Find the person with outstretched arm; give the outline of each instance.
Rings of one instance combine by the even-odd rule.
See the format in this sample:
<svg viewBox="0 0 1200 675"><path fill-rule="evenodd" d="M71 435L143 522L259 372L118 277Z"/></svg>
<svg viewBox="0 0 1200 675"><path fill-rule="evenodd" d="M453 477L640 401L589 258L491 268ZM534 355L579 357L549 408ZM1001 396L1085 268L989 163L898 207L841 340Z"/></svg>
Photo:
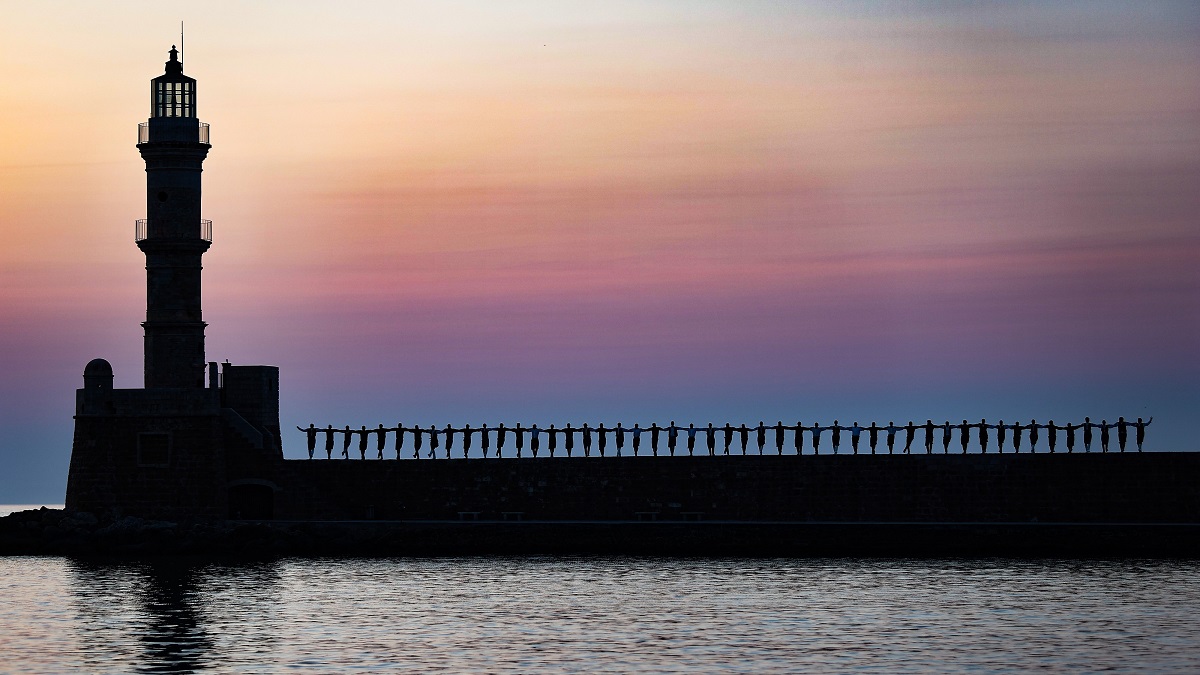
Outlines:
<svg viewBox="0 0 1200 675"><path fill-rule="evenodd" d="M961 450L961 454L966 454L970 439L970 429L974 426L970 424L964 419L958 426Z"/></svg>
<svg viewBox="0 0 1200 675"><path fill-rule="evenodd" d="M1014 453L1019 453L1021 445L1024 426L1018 421L1009 426L1013 432Z"/></svg>
<svg viewBox="0 0 1200 675"><path fill-rule="evenodd" d="M942 441L944 454L948 454L948 447L951 441L953 426L947 421L945 421L942 426Z"/></svg>
<svg viewBox="0 0 1200 675"><path fill-rule="evenodd" d="M496 457L501 458L508 431L504 423L500 423L496 429Z"/></svg>
<svg viewBox="0 0 1200 675"><path fill-rule="evenodd" d="M981 422L975 425L979 431L979 440L981 449L981 453L986 454L989 441L989 436L988 429L993 428L992 426L987 423L986 419L981 419Z"/></svg>
<svg viewBox="0 0 1200 675"><path fill-rule="evenodd" d="M565 437L565 444L564 444L568 458L571 457L574 445L574 434L575 430L569 422L562 431Z"/></svg>
<svg viewBox="0 0 1200 675"><path fill-rule="evenodd" d="M444 430L445 442L445 458L450 459L454 441L455 429L449 424L447 424Z"/></svg>
<svg viewBox="0 0 1200 675"><path fill-rule="evenodd" d="M928 419L924 427L924 436L925 446L927 454L931 454L934 443L934 434L935 426L931 419Z"/></svg>
<svg viewBox="0 0 1200 675"><path fill-rule="evenodd" d="M1059 427L1050 419L1044 427L1047 431L1047 438L1049 450L1050 453L1055 453L1057 440L1057 434Z"/></svg>
<svg viewBox="0 0 1200 675"><path fill-rule="evenodd" d="M606 443L606 434L608 430L602 422L597 429L598 447L599 454L601 457L605 457Z"/></svg>
<svg viewBox="0 0 1200 675"><path fill-rule="evenodd" d="M349 425L346 425L343 431L343 438L342 459L349 459L349 449L353 439L354 432L350 429Z"/></svg>
<svg viewBox="0 0 1200 675"><path fill-rule="evenodd" d="M521 458L523 454L524 444L524 435L526 430L519 421L514 429L514 439L517 457Z"/></svg>
<svg viewBox="0 0 1200 675"><path fill-rule="evenodd" d="M669 427L667 428L668 438L668 447L670 456L674 456L677 445L679 428L675 424L674 420L671 420Z"/></svg>
<svg viewBox="0 0 1200 675"><path fill-rule="evenodd" d="M814 455L819 455L819 450L821 434L825 429L818 422L814 422L813 426L810 427L812 434L812 444Z"/></svg>
<svg viewBox="0 0 1200 675"><path fill-rule="evenodd" d="M710 456L715 456L715 439L716 431L712 423L709 422L705 431L706 435L706 445Z"/></svg>
<svg viewBox="0 0 1200 675"><path fill-rule="evenodd" d="M388 431L381 422L376 430L377 438L377 459L382 460L383 458L384 450L386 446L386 433Z"/></svg>
<svg viewBox="0 0 1200 675"><path fill-rule="evenodd" d="M550 457L554 457L555 452L557 448L557 435L558 431L552 423L546 431L548 435L548 449Z"/></svg>
<svg viewBox="0 0 1200 675"><path fill-rule="evenodd" d="M997 433L997 452L1002 454L1008 428L1002 420L999 420L997 424L994 427Z"/></svg>
<svg viewBox="0 0 1200 675"><path fill-rule="evenodd" d="M637 422L631 431L633 452L635 457L638 455L640 447L641 435L643 430L642 430Z"/></svg>
<svg viewBox="0 0 1200 675"><path fill-rule="evenodd" d="M428 458L436 458L436 451L439 447L438 432L435 426L431 424L429 432L430 438L429 451Z"/></svg>
<svg viewBox="0 0 1200 675"><path fill-rule="evenodd" d="M625 433L627 430L623 427L623 423L619 421L615 429L616 453L617 456L621 456L625 441Z"/></svg>
<svg viewBox="0 0 1200 675"><path fill-rule="evenodd" d="M325 448L327 455L327 459L332 459L332 452L334 448L334 435L336 431L330 423L324 431L325 439Z"/></svg>
<svg viewBox="0 0 1200 675"><path fill-rule="evenodd" d="M1134 424L1135 428L1135 439L1138 453L1141 453L1145 437L1145 429L1153 420L1152 415L1149 420L1144 422L1140 416Z"/></svg>
<svg viewBox="0 0 1200 675"><path fill-rule="evenodd" d="M876 454L876 450L878 438L878 434L880 429L873 420L867 429L871 454Z"/></svg>
<svg viewBox="0 0 1200 675"><path fill-rule="evenodd" d="M689 427L685 430L687 434L687 445L689 456L694 456L695 439L698 430L694 427L694 423L689 423Z"/></svg>
<svg viewBox="0 0 1200 675"><path fill-rule="evenodd" d="M756 439L758 447L758 454L762 456L766 442L766 428L761 420L756 428Z"/></svg>
<svg viewBox="0 0 1200 675"><path fill-rule="evenodd" d="M314 458L316 443L317 430L314 424L311 423L307 429L297 426L296 428L306 434L308 457L311 461Z"/></svg>
<svg viewBox="0 0 1200 675"><path fill-rule="evenodd" d="M904 427L905 431L905 444L903 452L905 454L911 454L911 446L915 439L916 430L918 428L911 419Z"/></svg>
<svg viewBox="0 0 1200 675"><path fill-rule="evenodd" d="M404 443L405 428L402 423L398 422L396 427L393 429L396 433L394 444L394 449L397 460L401 459L401 454L403 449Z"/></svg>
<svg viewBox="0 0 1200 675"><path fill-rule="evenodd" d="M796 455L799 456L803 454L803 432L805 428L803 424L799 421L797 421L795 426L790 428L793 430L793 438Z"/></svg>
<svg viewBox="0 0 1200 675"><path fill-rule="evenodd" d="M886 431L886 442L888 449L888 455L894 454L894 447L896 435L900 427L895 426L894 421L889 421L888 425L884 428Z"/></svg>
<svg viewBox="0 0 1200 675"><path fill-rule="evenodd" d="M840 448L841 434L843 427L840 426L839 422L836 418L833 423L829 428L831 432L833 450L835 455L838 454Z"/></svg>
<svg viewBox="0 0 1200 675"><path fill-rule="evenodd" d="M1107 423L1106 419L1103 419L1099 425L1100 431L1100 440L1103 454L1109 452L1110 432L1111 425Z"/></svg>
<svg viewBox="0 0 1200 675"><path fill-rule="evenodd" d="M662 429L654 422L650 428L651 434L651 447L654 456L657 456L660 434Z"/></svg>
<svg viewBox="0 0 1200 675"><path fill-rule="evenodd" d="M419 459L423 443L423 432L419 427L413 426L412 431L414 438L414 452L413 459Z"/></svg>
<svg viewBox="0 0 1200 675"><path fill-rule="evenodd" d="M485 422L480 428L479 431L481 438L481 442L480 444L483 458L487 458L490 448L490 438L489 433L490 429Z"/></svg>
<svg viewBox="0 0 1200 675"><path fill-rule="evenodd" d="M463 434L464 443L463 444L463 455L464 459L469 458L469 452L471 447L473 430L469 424L465 424L463 428L458 430Z"/></svg>
<svg viewBox="0 0 1200 675"><path fill-rule="evenodd" d="M774 427L776 447L777 447L777 454L782 455L785 437L785 427L780 419Z"/></svg>
<svg viewBox="0 0 1200 675"><path fill-rule="evenodd" d="M1072 454L1076 441L1076 430L1081 428L1082 424L1073 424L1069 423L1061 427L1065 430L1067 452Z"/></svg>
<svg viewBox="0 0 1200 675"><path fill-rule="evenodd" d="M535 423L528 430L530 434L530 446L532 457L537 458L540 444L539 435L541 431ZM519 439L522 438L518 434L518 456L520 456L521 451Z"/></svg>
<svg viewBox="0 0 1200 675"><path fill-rule="evenodd" d="M728 422L723 426L724 434L724 455L730 455L729 451L734 433L734 429Z"/></svg>
<svg viewBox="0 0 1200 675"><path fill-rule="evenodd" d="M743 422L738 429L743 457L746 454L749 437L749 430Z"/></svg>
<svg viewBox="0 0 1200 675"><path fill-rule="evenodd" d="M1129 424L1122 415L1115 424L1117 431L1118 444L1120 452L1124 453L1126 448L1127 438L1127 433Z"/></svg>
<svg viewBox="0 0 1200 675"><path fill-rule="evenodd" d="M1093 429L1095 425L1090 421L1090 417L1085 417L1085 419L1081 426L1083 427L1083 443L1085 452L1089 452L1093 441Z"/></svg>
<svg viewBox="0 0 1200 675"><path fill-rule="evenodd" d="M860 437L861 433L865 429L859 425L857 421L854 421L851 426L847 428L851 434L852 450L854 455L858 455Z"/></svg>

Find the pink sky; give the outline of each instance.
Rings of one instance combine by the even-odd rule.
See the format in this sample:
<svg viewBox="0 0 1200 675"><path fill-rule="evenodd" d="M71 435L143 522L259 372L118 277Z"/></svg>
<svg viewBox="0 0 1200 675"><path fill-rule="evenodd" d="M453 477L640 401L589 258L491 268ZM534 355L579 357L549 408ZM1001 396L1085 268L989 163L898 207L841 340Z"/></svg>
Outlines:
<svg viewBox="0 0 1200 675"><path fill-rule="evenodd" d="M98 355L113 361L119 386L140 386L144 263L132 240L133 219L143 217L144 175L133 132L148 114L147 81L160 72L181 17L188 22L185 70L199 81L199 116L212 125L213 149L206 164L204 214L214 221L214 246L204 261L209 358L281 366L285 425L515 421L708 420L1056 417L1155 415L1158 449L1190 449L1200 363L1200 13L1193 4L763 3L207 3L203 6L57 2L0 7L0 346L8 376L0 385L0 457L37 478L0 484L0 501L52 500L65 479L73 395L83 364Z"/></svg>

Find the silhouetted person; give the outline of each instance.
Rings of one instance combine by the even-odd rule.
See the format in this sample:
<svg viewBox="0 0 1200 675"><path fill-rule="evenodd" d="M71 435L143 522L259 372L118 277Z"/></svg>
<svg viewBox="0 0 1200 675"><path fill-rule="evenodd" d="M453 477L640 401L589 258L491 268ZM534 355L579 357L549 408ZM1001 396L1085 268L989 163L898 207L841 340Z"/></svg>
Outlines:
<svg viewBox="0 0 1200 675"><path fill-rule="evenodd" d="M359 442L360 458L365 460L365 453L367 448L368 438L368 433L365 425L362 425L360 431L353 432L359 435Z"/></svg>
<svg viewBox="0 0 1200 675"><path fill-rule="evenodd" d="M749 438L749 430L743 422L738 429L740 440L742 455L746 455Z"/></svg>
<svg viewBox="0 0 1200 675"><path fill-rule="evenodd" d="M311 422L307 430L298 426L296 428L306 434L308 456L311 461L314 457L316 442L317 430Z"/></svg>
<svg viewBox="0 0 1200 675"><path fill-rule="evenodd" d="M545 431L548 435L548 448L550 457L554 457L557 446L557 434L558 432L553 424Z"/></svg>
<svg viewBox="0 0 1200 675"><path fill-rule="evenodd" d="M989 441L989 435L988 430L993 427L986 422L986 419L982 419L979 424L975 425L979 431L979 440L981 449L981 453L986 454Z"/></svg>
<svg viewBox="0 0 1200 675"><path fill-rule="evenodd" d="M585 422L581 428L582 433L583 445L586 457L590 456L592 441L592 431L588 424Z"/></svg>
<svg viewBox="0 0 1200 675"><path fill-rule="evenodd" d="M966 454L969 442L971 425L964 419L960 425L958 425L961 449L961 454Z"/></svg>
<svg viewBox="0 0 1200 675"><path fill-rule="evenodd" d="M1008 428L1002 420L999 420L995 428L997 432L997 449L998 453L1002 454Z"/></svg>
<svg viewBox="0 0 1200 675"><path fill-rule="evenodd" d="M715 439L716 431L712 423L708 423L707 427L705 431L706 435L706 444L710 456L715 456Z"/></svg>
<svg viewBox="0 0 1200 675"><path fill-rule="evenodd" d="M463 429L459 430L463 435L464 442L463 445L464 458L468 458L472 442L471 440L473 431L469 424L465 424Z"/></svg>
<svg viewBox="0 0 1200 675"><path fill-rule="evenodd" d="M735 429L727 422L723 427L724 433L724 455L729 455L729 451Z"/></svg>
<svg viewBox="0 0 1200 675"><path fill-rule="evenodd" d="M569 422L562 431L564 435L565 447L568 457L571 457L574 445L574 429Z"/></svg>
<svg viewBox="0 0 1200 675"><path fill-rule="evenodd" d="M412 431L414 438L414 459L419 459L423 443L423 431L418 427L414 427Z"/></svg>
<svg viewBox="0 0 1200 675"><path fill-rule="evenodd" d="M815 422L812 427L810 427L812 434L812 444L814 455L819 455L819 450L821 434L826 428Z"/></svg>
<svg viewBox="0 0 1200 675"><path fill-rule="evenodd" d="M763 422L761 419L756 429L756 440L757 442L759 455L762 455L766 442L766 429Z"/></svg>
<svg viewBox="0 0 1200 675"><path fill-rule="evenodd" d="M1144 422L1140 416L1134 424L1135 428L1135 438L1139 454L1141 452L1145 437L1145 428L1153 421L1153 417Z"/></svg>
<svg viewBox="0 0 1200 675"><path fill-rule="evenodd" d="M616 451L617 456L621 456L625 441L625 434L626 430L623 426L623 422L619 422L615 429Z"/></svg>
<svg viewBox="0 0 1200 675"><path fill-rule="evenodd" d="M1101 436L1100 440L1103 454L1109 452L1110 433L1110 425L1103 419L1099 426Z"/></svg>
<svg viewBox="0 0 1200 675"><path fill-rule="evenodd" d="M908 423L904 426L905 432L905 441L904 454L911 454L911 446L915 439L917 427L910 418Z"/></svg>
<svg viewBox="0 0 1200 675"><path fill-rule="evenodd" d="M1057 440L1057 434L1059 427L1050 419L1044 427L1047 431L1047 438L1049 450L1050 453L1055 453Z"/></svg>
<svg viewBox="0 0 1200 675"><path fill-rule="evenodd" d="M854 421L851 426L847 428L851 434L852 454L858 455L860 436L864 428L859 425L857 421Z"/></svg>
<svg viewBox="0 0 1200 675"><path fill-rule="evenodd" d="M674 457L678 439L678 428L675 424L674 420L671 420L669 427L667 428L668 436L668 447L670 455Z"/></svg>
<svg viewBox="0 0 1200 675"><path fill-rule="evenodd" d="M687 444L689 456L694 456L695 438L697 431L695 428L693 423L689 423L689 426L686 431L687 435Z"/></svg>
<svg viewBox="0 0 1200 675"><path fill-rule="evenodd" d="M643 430L640 427L636 422L631 431L633 452L636 457L639 453L641 436Z"/></svg>
<svg viewBox="0 0 1200 675"><path fill-rule="evenodd" d="M951 441L953 427L947 420L941 425L942 433L942 441L944 454L948 454L948 447Z"/></svg>
<svg viewBox="0 0 1200 675"><path fill-rule="evenodd" d="M430 440L428 458L435 458L436 454L436 451L439 447L438 432L435 426L431 424L429 432Z"/></svg>
<svg viewBox="0 0 1200 675"><path fill-rule="evenodd" d="M803 451L803 431L805 428L801 422L797 421L795 426L790 428L793 430L793 438L795 451L797 456L802 455Z"/></svg>
<svg viewBox="0 0 1200 675"><path fill-rule="evenodd" d="M778 455L782 455L783 445L784 447L785 429L780 419L774 427L775 435L775 439Z"/></svg>
<svg viewBox="0 0 1200 675"><path fill-rule="evenodd" d="M404 443L405 428L402 423L398 423L395 429L396 435L394 443L394 448L396 455L396 459L401 459L401 454Z"/></svg>
<svg viewBox="0 0 1200 675"><path fill-rule="evenodd" d="M445 440L445 458L450 460L453 446L455 429L449 424L447 424L444 430Z"/></svg>
<svg viewBox="0 0 1200 675"><path fill-rule="evenodd" d="M1090 422L1090 417L1086 417L1082 425L1083 429L1083 441L1085 452L1090 452L1090 448L1093 440L1093 429L1095 425Z"/></svg>
<svg viewBox="0 0 1200 675"><path fill-rule="evenodd" d="M876 450L878 438L879 428L873 420L867 429L868 433L870 449L871 449L871 454L876 454Z"/></svg>
<svg viewBox="0 0 1200 675"><path fill-rule="evenodd" d="M381 422L376 430L377 438L377 459L382 460L385 447L386 447L386 436L387 430Z"/></svg>
<svg viewBox="0 0 1200 675"><path fill-rule="evenodd" d="M605 427L603 423L601 423L597 430L598 442L598 449L601 457L605 457L606 443L606 434L608 430Z"/></svg>
<svg viewBox="0 0 1200 675"><path fill-rule="evenodd" d="M935 426L931 419L927 419L927 423L924 425L924 436L925 446L927 454L931 454L934 442L934 434Z"/></svg>
<svg viewBox="0 0 1200 675"><path fill-rule="evenodd" d="M1076 430L1083 426L1069 423L1063 426L1064 432L1065 430L1067 452L1072 454L1076 441Z"/></svg>
<svg viewBox="0 0 1200 675"><path fill-rule="evenodd" d="M654 456L657 456L659 440L661 429L655 422L652 425L650 429L651 433L651 442L652 452Z"/></svg>
<svg viewBox="0 0 1200 675"><path fill-rule="evenodd" d="M526 430L518 421L514 431L515 444L517 452L517 457L519 458L523 455L524 441L524 434ZM537 428L535 424L533 428Z"/></svg>
<svg viewBox="0 0 1200 675"><path fill-rule="evenodd" d="M343 431L343 440L342 459L349 459L349 448L352 442L354 432L350 429L349 425L346 425Z"/></svg>
<svg viewBox="0 0 1200 675"><path fill-rule="evenodd" d="M1024 427L1019 421L1012 424L1010 428L1013 430L1013 438L1014 452L1019 454L1021 445Z"/></svg>
<svg viewBox="0 0 1200 675"><path fill-rule="evenodd" d="M496 429L496 457L498 458L502 457L502 454L505 443L508 430L504 423L500 423Z"/></svg>
<svg viewBox="0 0 1200 675"><path fill-rule="evenodd" d="M1117 435L1120 452L1125 452L1127 439L1128 422L1126 422L1122 415L1115 424L1117 431Z"/></svg>
<svg viewBox="0 0 1200 675"><path fill-rule="evenodd" d="M483 457L487 458L490 448L489 428L486 423L481 426L479 431L481 436L481 449Z"/></svg>
<svg viewBox="0 0 1200 675"><path fill-rule="evenodd" d="M1030 441L1030 453L1036 453L1036 445L1040 437L1039 429L1044 427L1044 425L1040 425L1036 423L1036 420L1031 420L1030 426L1028 425Z"/></svg>
<svg viewBox="0 0 1200 675"><path fill-rule="evenodd" d="M841 432L844 428L839 425L839 421L835 419L832 425L828 427L831 431L833 450L835 455L840 451Z"/></svg>
<svg viewBox="0 0 1200 675"><path fill-rule="evenodd" d="M331 459L334 446L334 435L337 431L330 425L324 430L325 438L325 448L327 455L327 459Z"/></svg>
<svg viewBox="0 0 1200 675"><path fill-rule="evenodd" d="M532 455L535 459L538 455L539 447L540 443L539 436L541 430L534 424L529 428L530 436L530 446ZM518 446L518 454L520 454L520 449Z"/></svg>
<svg viewBox="0 0 1200 675"><path fill-rule="evenodd" d="M894 454L894 447L896 434L900 428L895 425L893 421L889 421L888 426L884 428L886 431L886 443L888 447L888 455Z"/></svg>

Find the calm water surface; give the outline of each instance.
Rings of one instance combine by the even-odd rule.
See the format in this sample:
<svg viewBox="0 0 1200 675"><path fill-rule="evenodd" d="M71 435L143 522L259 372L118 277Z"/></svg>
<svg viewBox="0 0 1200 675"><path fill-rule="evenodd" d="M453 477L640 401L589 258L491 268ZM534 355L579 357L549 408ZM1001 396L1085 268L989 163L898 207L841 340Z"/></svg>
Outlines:
<svg viewBox="0 0 1200 675"><path fill-rule="evenodd" d="M1066 561L748 560L599 558L288 559L256 564L99 564L62 558L0 558L0 672L298 672L373 671L528 673L573 672L712 673L1006 671L1030 670L1200 672L1200 563L1167 561Z"/></svg>

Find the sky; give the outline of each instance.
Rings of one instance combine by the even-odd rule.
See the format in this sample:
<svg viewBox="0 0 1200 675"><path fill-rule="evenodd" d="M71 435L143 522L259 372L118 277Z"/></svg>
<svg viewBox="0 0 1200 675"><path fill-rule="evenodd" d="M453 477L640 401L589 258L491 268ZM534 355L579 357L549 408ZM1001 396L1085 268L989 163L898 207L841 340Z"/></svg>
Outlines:
<svg viewBox="0 0 1200 675"><path fill-rule="evenodd" d="M49 2L0 5L0 503L61 503L70 452L74 394L89 359L108 358L121 388L141 387L145 260L133 242L133 220L144 217L144 165L136 150L136 126L149 115L149 88L185 20L184 71L198 80L198 115L213 131L204 177L204 217L213 220L213 246L204 257L208 360L280 366L282 425L513 424L840 422L1153 417L1147 450L1196 450L1194 423L1200 390L1200 6L1192 2L568 2ZM304 455L301 433L284 436L287 457Z"/></svg>

